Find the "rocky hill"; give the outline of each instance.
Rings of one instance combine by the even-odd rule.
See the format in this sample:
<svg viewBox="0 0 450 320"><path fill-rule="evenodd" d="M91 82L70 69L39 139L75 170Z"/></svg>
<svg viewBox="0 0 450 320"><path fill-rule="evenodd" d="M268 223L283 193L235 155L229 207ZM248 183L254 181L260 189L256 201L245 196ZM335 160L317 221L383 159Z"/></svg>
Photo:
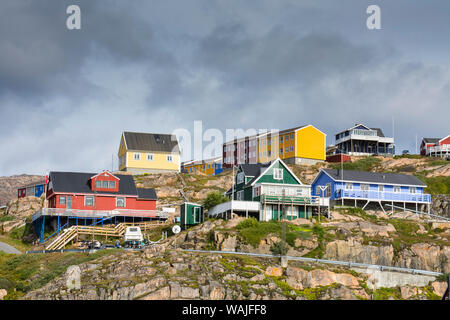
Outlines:
<svg viewBox="0 0 450 320"><path fill-rule="evenodd" d="M444 278L395 272L386 272L295 261L289 261L287 268L281 268L279 258L263 258L226 254L214 254L187 252L180 248L271 253L274 244L280 241L280 223L257 223L241 218L229 220L211 220L179 234L176 239L179 249L174 249L174 237L169 238L160 245L153 246L142 252L127 252L115 251L80 265L81 275L81 288L68 291L66 285L68 274L62 274L42 287L27 293L22 299L212 299L249 299L253 300L276 299L439 299L446 287ZM399 222L400 216L386 220L373 216L369 218L355 214L346 215L335 211L335 219L320 224L301 219L289 225L287 236L289 244L288 255L315 256L331 259L401 266L450 272L449 226L432 224L427 227L425 222L412 218ZM405 224L419 226L413 236L419 234L421 242L410 243L404 238ZM39 274L30 278L38 282ZM43 276L47 272L43 265ZM248 228L254 228L253 232L249 232ZM385 241L383 245L376 241Z"/></svg>
<svg viewBox="0 0 450 320"><path fill-rule="evenodd" d="M304 299L437 299L444 287L443 279L392 272L381 272L290 261L288 268L281 268L279 258L253 258L223 254L201 254L172 249L175 241L173 236L158 246L139 252L104 250L95 254L58 254L10 256L0 254L0 295L8 293L6 298L43 299ZM323 217L310 220L298 219L287 225L286 239L288 255L403 267L450 273L450 223L435 222L408 212L387 215L380 211L353 209L333 210L331 220ZM281 244L282 226L281 222L260 222L250 219L236 218L228 221L211 220L176 235L177 246L186 249L233 251L273 254L284 250ZM428 190L433 196L433 213L449 216L450 163L440 160L416 157L402 157L394 158L370 157L357 159L343 165L348 169L396 172L416 175L428 184ZM217 176L209 177L198 175L173 173L134 176L137 186L156 188L159 206L169 205L177 207L186 197L189 201L202 203L210 191L224 192L232 186L232 171L228 170ZM33 229L22 226L32 214L42 206L44 198L22 198L8 201L8 212L0 212L0 241L20 246L26 234L30 235ZM323 163L312 166L298 165L289 166L304 183L310 184L321 167L340 167L336 164ZM63 273L71 265L79 265L82 271L81 289L69 292L65 286L67 275ZM0 179L0 191L13 190L15 199L15 186L42 179L38 176L16 176ZM32 246L28 238L26 250Z"/></svg>
<svg viewBox="0 0 450 320"><path fill-rule="evenodd" d="M21 175L17 175L5 177L0 177L0 206L4 206L10 201L17 198L17 188L21 186L41 181L46 177L35 175L29 175L23 174Z"/></svg>

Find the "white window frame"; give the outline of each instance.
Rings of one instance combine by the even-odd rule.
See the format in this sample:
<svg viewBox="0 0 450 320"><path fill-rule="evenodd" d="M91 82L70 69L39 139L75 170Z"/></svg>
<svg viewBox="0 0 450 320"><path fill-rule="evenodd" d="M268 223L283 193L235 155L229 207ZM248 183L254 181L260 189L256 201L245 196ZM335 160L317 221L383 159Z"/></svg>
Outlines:
<svg viewBox="0 0 450 320"><path fill-rule="evenodd" d="M245 179L245 177L244 172L240 172L239 174L238 172L237 179L237 184L243 183Z"/></svg>
<svg viewBox="0 0 450 320"><path fill-rule="evenodd" d="M345 185L345 190L349 190L352 191L353 189L353 183L346 182Z"/></svg>
<svg viewBox="0 0 450 320"><path fill-rule="evenodd" d="M139 161L140 159L140 153L134 153L134 160Z"/></svg>
<svg viewBox="0 0 450 320"><path fill-rule="evenodd" d="M393 188L393 192L396 193L401 193L401 187L399 186L394 186Z"/></svg>
<svg viewBox="0 0 450 320"><path fill-rule="evenodd" d="M147 161L154 161L154 155L150 153L148 153L147 156Z"/></svg>
<svg viewBox="0 0 450 320"><path fill-rule="evenodd" d="M415 187L409 187L409 192L413 194L416 194L417 192L417 188Z"/></svg>
<svg viewBox="0 0 450 320"><path fill-rule="evenodd" d="M279 168L274 168L273 171L273 179L278 180L283 180L283 169Z"/></svg>
<svg viewBox="0 0 450 320"><path fill-rule="evenodd" d="M236 199L242 201L244 198L244 192L245 191L241 190L237 192Z"/></svg>
<svg viewBox="0 0 450 320"><path fill-rule="evenodd" d="M166 161L169 162L173 162L173 156L171 155L167 155L166 157Z"/></svg>
<svg viewBox="0 0 450 320"><path fill-rule="evenodd" d="M368 184L360 184L360 187L361 191L370 191L370 185Z"/></svg>
<svg viewBox="0 0 450 320"><path fill-rule="evenodd" d="M89 207L93 207L95 203L94 202L94 196L84 196L84 206ZM87 203L87 199L89 198L92 199L92 205L88 205Z"/></svg>
<svg viewBox="0 0 450 320"><path fill-rule="evenodd" d="M384 192L384 185L378 185L378 192Z"/></svg>
<svg viewBox="0 0 450 320"><path fill-rule="evenodd" d="M116 207L119 208L126 208L126 198L124 197L116 197ZM123 201L124 205L122 206L118 206L118 201L119 199L123 199Z"/></svg>

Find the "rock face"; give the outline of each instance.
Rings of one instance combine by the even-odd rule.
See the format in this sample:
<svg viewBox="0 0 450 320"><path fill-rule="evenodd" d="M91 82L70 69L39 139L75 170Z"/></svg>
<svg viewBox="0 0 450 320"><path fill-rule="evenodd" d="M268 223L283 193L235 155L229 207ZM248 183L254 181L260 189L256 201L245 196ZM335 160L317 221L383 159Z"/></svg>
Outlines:
<svg viewBox="0 0 450 320"><path fill-rule="evenodd" d="M338 240L327 243L324 257L331 260L337 260L382 265L392 265L394 254L394 250L392 245L384 246L379 246L363 245L354 238L350 238L347 240Z"/></svg>
<svg viewBox="0 0 450 320"><path fill-rule="evenodd" d="M14 217L19 219L23 219L27 217L32 215L42 208L44 200L44 197L38 198L30 196L31 197L26 197L18 199L13 200L8 203L8 210L7 214Z"/></svg>
<svg viewBox="0 0 450 320"><path fill-rule="evenodd" d="M45 178L44 176L32 175L27 175L15 175L7 177L0 177L0 206L6 205L10 201L17 198L17 190L19 187L44 180Z"/></svg>
<svg viewBox="0 0 450 320"><path fill-rule="evenodd" d="M439 272L448 273L450 272L450 247L447 246L441 247L423 243L412 244L410 249L406 249L401 252L397 261L395 264L396 266L417 269L431 270Z"/></svg>
<svg viewBox="0 0 450 320"><path fill-rule="evenodd" d="M2 299L7 295L7 291L4 289L0 289L0 300L4 300Z"/></svg>
<svg viewBox="0 0 450 320"><path fill-rule="evenodd" d="M450 195L433 195L432 198L431 207L431 211L434 215L435 214L443 216L450 217ZM450 173L450 165L448 165L449 171Z"/></svg>

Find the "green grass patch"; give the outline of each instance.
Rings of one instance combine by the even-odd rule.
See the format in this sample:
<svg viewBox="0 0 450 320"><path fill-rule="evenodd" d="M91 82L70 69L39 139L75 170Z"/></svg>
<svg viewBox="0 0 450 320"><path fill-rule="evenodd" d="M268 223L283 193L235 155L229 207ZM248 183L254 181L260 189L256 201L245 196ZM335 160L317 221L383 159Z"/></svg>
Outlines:
<svg viewBox="0 0 450 320"><path fill-rule="evenodd" d="M425 188L425 193L428 193L433 195L446 194L450 194L450 176L443 176L431 177L427 178L423 173L417 173L414 175L427 185L427 188Z"/></svg>
<svg viewBox="0 0 450 320"><path fill-rule="evenodd" d="M373 299L376 300L388 300L392 297L396 300L400 300L402 299L401 295L400 288L396 287L394 288L387 288L383 287L374 291L373 295Z"/></svg>
<svg viewBox="0 0 450 320"><path fill-rule="evenodd" d="M277 221L260 222L254 218L249 218L240 222L236 227L238 231L239 235L246 243L250 244L255 248L259 246L261 240L268 236L269 234L273 234L279 237L283 236L282 235L282 228L283 222ZM301 227L286 223L286 241L291 247L295 246L295 240L300 237L304 239L310 237L311 230L304 226Z"/></svg>
<svg viewBox="0 0 450 320"><path fill-rule="evenodd" d="M12 216L8 215L4 215L0 216L0 223L14 220L16 219Z"/></svg>
<svg viewBox="0 0 450 320"><path fill-rule="evenodd" d="M348 170L369 171L373 171L381 164L382 160L378 158L371 156L364 158L358 160L354 162L346 162L342 164L339 163L335 164L331 164L331 167L335 169L340 169L343 167L344 170Z"/></svg>
<svg viewBox="0 0 450 320"><path fill-rule="evenodd" d="M72 265L77 265L108 255L114 254L118 252L117 250L101 250L92 254L86 253L64 253L15 255L7 255L0 253L0 278L5 279L10 282L15 290L10 290L6 298L9 299L18 299L30 291L35 290L43 286L52 280L66 272L67 268Z"/></svg>

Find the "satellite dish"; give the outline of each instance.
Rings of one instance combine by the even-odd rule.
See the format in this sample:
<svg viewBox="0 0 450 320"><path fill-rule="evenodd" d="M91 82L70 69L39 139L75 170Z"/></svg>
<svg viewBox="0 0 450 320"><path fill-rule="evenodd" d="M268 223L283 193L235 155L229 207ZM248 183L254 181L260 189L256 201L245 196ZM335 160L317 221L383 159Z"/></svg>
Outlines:
<svg viewBox="0 0 450 320"><path fill-rule="evenodd" d="M172 229L172 231L174 234L178 234L181 230L180 226L178 225L174 225Z"/></svg>

